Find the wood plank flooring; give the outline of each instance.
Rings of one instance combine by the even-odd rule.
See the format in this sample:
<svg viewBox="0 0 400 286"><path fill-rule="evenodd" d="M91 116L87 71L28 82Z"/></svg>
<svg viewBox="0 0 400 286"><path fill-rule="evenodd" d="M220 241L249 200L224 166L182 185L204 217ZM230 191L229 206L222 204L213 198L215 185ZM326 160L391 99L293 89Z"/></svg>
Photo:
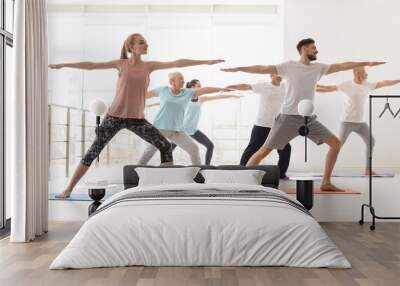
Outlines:
<svg viewBox="0 0 400 286"><path fill-rule="evenodd" d="M327 223L322 225L332 239L344 253L352 264L353 268L348 270L334 269L311 269L280 267L135 267L109 268L82 270L48 270L48 266L55 257L66 245L80 227L80 223L51 223L49 233L36 241L28 244L10 244L8 238L0 241L0 286L7 286L30 285L28 286L45 285L70 286L81 285L85 286L97 285L176 286L184 285L203 286L225 285L230 286L262 286L267 285L310 286L327 285L396 286L400 285L400 223L392 222L379 222L375 233L369 230L368 225L360 226L356 223Z"/></svg>

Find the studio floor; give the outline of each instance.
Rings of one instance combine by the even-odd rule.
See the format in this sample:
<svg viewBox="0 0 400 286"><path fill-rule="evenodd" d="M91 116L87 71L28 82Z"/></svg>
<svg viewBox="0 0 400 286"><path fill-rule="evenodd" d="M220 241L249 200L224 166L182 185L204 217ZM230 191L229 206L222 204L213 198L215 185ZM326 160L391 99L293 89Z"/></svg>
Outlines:
<svg viewBox="0 0 400 286"><path fill-rule="evenodd" d="M360 226L356 223L322 223L323 228L351 262L353 268L348 270L334 269L312 269L281 267L130 267L75 270L48 270L49 265L56 256L67 244L80 227L82 223L58 222L51 222L49 228L49 233L31 243L15 244L10 244L8 238L0 240L0 285L4 286L37 285L43 286L48 285L79 285L83 286L96 285L134 285L141 286L166 285L170 286L189 285L241 285L245 286L278 285L309 285L344 285L349 286L354 285L369 286L373 285L392 286L399 286L400 260L400 223L394 222L379 222L376 231L370 231L367 225Z"/></svg>
<svg viewBox="0 0 400 286"><path fill-rule="evenodd" d="M368 202L368 192L369 186L368 181L368 177L333 177L333 183L340 187L348 189L359 194L316 194L314 198L314 205L311 211L312 215L320 222L357 222L360 218L360 209L362 204ZM395 173L394 177L373 178L373 202L377 215L382 216L400 216L400 175ZM51 200L49 202L49 220L54 221L84 221L87 217L87 209L91 201ZM50 196L54 196L54 194L60 192L66 184L65 180L63 181L54 181L50 183ZM75 197L86 197L88 200L87 190L84 186L79 185L74 192ZM280 189L295 189L295 181L280 180ZM115 187L108 189L110 195L123 189L120 178L120 181L115 182ZM364 220L369 221L371 218L368 209ZM316 180L314 184L316 189L320 185L320 180ZM122 171L118 170L119 174Z"/></svg>

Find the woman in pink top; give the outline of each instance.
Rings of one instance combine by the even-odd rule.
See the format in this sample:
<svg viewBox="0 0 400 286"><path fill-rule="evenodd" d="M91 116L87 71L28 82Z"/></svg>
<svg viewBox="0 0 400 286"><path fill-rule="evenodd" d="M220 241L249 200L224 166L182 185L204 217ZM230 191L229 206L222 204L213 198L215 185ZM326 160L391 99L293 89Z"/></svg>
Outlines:
<svg viewBox="0 0 400 286"><path fill-rule="evenodd" d="M141 56L147 53L148 45L144 37L139 34L132 34L124 41L120 59L106 62L81 62L75 63L53 64L49 65L50 68L59 69L64 67L90 70L99 69L116 69L119 73L116 95L109 109L108 113L101 123L99 133L92 145L85 155L75 171L66 189L56 197L61 198L68 198L75 186L88 169L92 162L106 145L120 129L127 128L160 150L162 164L171 165L173 160L172 156L171 145L162 135L157 129L144 119L145 98L149 83L149 77L150 73L156 70L199 65L205 64L210 65L223 62L223 60L196 60L182 59L170 62L142 61Z"/></svg>

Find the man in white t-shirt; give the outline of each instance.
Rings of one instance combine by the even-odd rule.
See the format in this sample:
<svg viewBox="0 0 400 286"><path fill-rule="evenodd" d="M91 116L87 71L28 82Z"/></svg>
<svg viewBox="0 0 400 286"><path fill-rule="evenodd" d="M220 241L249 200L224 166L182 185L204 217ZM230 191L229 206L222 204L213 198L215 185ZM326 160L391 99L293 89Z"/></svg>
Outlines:
<svg viewBox="0 0 400 286"><path fill-rule="evenodd" d="M240 162L240 165L245 166L253 154L263 145L266 140L274 122L275 118L279 113L283 100L285 92L285 84L281 83L282 79L279 75L271 74L271 82L261 82L254 84L243 84L231 85L226 88L230 88L240 90L250 90L259 95L259 103L258 110L255 122L251 132L250 140L245 150L242 155ZM289 164L291 152L291 147L289 143L284 146L283 150L278 150L279 158L278 165L280 169L280 178L286 178L286 174Z"/></svg>
<svg viewBox="0 0 400 286"><path fill-rule="evenodd" d="M350 134L354 132L360 136L366 145L366 163L365 174L369 175L370 166L369 153L369 142L370 130L368 125L365 121L364 116L365 105L370 91L383 87L390 86L400 83L400 80L387 80L376 82L368 82L367 79L368 75L364 67L360 67L353 69L354 78L352 80L344 82L338 85L332 85L328 86L324 85L317 85L317 92L328 92L341 91L344 97L343 108L343 112L339 132L339 139L342 145L343 146ZM373 150L375 140L372 136L371 145ZM372 175L376 174L372 171Z"/></svg>
<svg viewBox="0 0 400 286"><path fill-rule="evenodd" d="M222 69L222 71L231 72L236 72L238 71L261 74L277 74L286 80L286 91L280 114L276 118L270 133L265 143L250 159L247 165L257 165L274 149L281 149L294 138L299 135L298 130L304 123L304 118L298 114L297 108L300 101L306 99L313 100L314 98L316 85L320 78L324 75L347 70L363 66L372 66L383 64L383 62L348 62L330 65L319 63L311 63L317 59L317 49L314 40L310 39L303 39L297 45L297 49L300 55L300 61L291 61L276 65L263 66L259 65L255 66ZM321 185L321 191L344 191L331 184L331 176L340 148L341 144L338 138L331 133L326 127L316 120L316 116L313 116L308 126L309 130L309 138L317 144L325 143L329 146L329 150L326 159L324 175Z"/></svg>

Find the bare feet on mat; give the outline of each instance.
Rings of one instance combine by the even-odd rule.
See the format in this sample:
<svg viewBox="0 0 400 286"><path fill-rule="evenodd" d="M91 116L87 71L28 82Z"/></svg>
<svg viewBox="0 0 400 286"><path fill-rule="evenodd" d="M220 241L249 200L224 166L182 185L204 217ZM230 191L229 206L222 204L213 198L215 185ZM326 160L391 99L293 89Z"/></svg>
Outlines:
<svg viewBox="0 0 400 286"><path fill-rule="evenodd" d="M321 191L332 192L345 192L345 190L343 189L341 189L330 183L325 184L321 185L320 189Z"/></svg>
<svg viewBox="0 0 400 286"><path fill-rule="evenodd" d="M365 170L365 173L363 173L367 176L369 176L370 175L370 171L369 170ZM373 171L371 173L372 176L377 175L377 173Z"/></svg>
<svg viewBox="0 0 400 286"><path fill-rule="evenodd" d="M65 199L69 198L72 191L66 190L65 189L62 193L55 195L55 198L64 199Z"/></svg>

